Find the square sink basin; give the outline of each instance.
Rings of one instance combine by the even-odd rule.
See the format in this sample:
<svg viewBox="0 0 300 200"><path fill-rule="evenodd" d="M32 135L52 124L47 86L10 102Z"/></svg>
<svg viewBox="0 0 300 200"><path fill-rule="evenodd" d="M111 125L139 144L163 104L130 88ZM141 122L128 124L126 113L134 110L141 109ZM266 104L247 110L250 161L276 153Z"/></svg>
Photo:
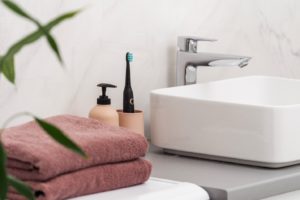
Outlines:
<svg viewBox="0 0 300 200"><path fill-rule="evenodd" d="M151 92L150 106L151 114L151 140L153 144L164 149L166 152L171 153L202 158L247 164L273 168L277 168L296 164L300 162L300 80L276 77L258 76L243 77L192 85L158 89Z"/></svg>

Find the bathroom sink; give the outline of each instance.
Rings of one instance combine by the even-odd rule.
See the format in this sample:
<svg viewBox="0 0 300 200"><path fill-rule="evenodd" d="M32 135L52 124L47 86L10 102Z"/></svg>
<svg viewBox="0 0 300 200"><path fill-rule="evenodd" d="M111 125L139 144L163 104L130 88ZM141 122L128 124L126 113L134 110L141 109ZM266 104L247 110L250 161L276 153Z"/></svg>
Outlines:
<svg viewBox="0 0 300 200"><path fill-rule="evenodd" d="M275 77L259 76L249 76L205 83L174 87L155 90L151 92L151 139L153 144L164 149L166 152L183 155L260 166L275 168L296 164L300 162L300 80Z"/></svg>

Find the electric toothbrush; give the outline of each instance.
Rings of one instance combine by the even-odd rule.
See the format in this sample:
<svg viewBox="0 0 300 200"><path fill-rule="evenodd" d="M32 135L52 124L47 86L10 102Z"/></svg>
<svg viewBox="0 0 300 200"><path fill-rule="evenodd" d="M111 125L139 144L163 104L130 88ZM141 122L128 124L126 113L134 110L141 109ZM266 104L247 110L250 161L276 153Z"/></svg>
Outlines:
<svg viewBox="0 0 300 200"><path fill-rule="evenodd" d="M126 113L134 113L134 99L133 92L131 86L130 69L130 62L134 61L133 60L133 54L129 52L127 52L126 55L126 72L125 83L125 87L123 93L123 112Z"/></svg>

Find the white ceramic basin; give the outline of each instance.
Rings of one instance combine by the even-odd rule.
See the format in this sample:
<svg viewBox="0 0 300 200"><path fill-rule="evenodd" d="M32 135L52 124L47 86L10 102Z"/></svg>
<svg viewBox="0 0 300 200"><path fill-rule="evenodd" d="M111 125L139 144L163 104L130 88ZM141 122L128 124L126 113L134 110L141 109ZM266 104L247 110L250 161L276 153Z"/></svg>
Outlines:
<svg viewBox="0 0 300 200"><path fill-rule="evenodd" d="M275 168L295 164L300 161L300 80L275 77L255 76L250 76L192 85L175 87L155 90L151 92L151 139L153 144L163 148L167 151L173 153L219 160L242 163Z"/></svg>

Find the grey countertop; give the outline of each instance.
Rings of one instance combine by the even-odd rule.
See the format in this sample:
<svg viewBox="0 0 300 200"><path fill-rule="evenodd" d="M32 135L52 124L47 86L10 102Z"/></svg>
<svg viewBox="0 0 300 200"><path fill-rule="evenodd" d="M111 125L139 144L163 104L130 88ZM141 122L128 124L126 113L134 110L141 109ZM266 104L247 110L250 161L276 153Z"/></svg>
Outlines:
<svg viewBox="0 0 300 200"><path fill-rule="evenodd" d="M189 182L194 183L205 188L209 193L212 200L257 200L271 196L300 189L300 165L277 169L269 169L235 164L199 159L168 154L165 154L162 149L151 146L150 151L146 157L152 162L153 166L152 176L156 177Z"/></svg>

